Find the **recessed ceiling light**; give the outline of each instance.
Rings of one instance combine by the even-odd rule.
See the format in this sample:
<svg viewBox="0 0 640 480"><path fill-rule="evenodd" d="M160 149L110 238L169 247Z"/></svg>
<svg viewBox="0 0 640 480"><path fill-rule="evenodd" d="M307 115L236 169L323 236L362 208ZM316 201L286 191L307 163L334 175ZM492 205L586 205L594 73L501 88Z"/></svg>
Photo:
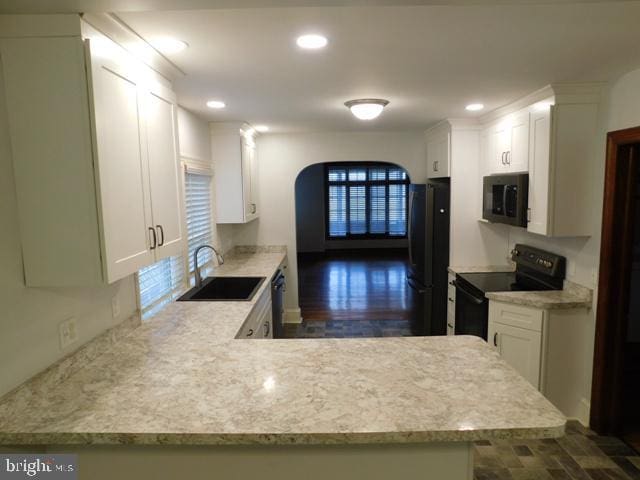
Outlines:
<svg viewBox="0 0 640 480"><path fill-rule="evenodd" d="M151 45L157 50L164 54L172 54L177 53L187 48L189 46L186 42L176 39L172 37L157 37L150 41Z"/></svg>
<svg viewBox="0 0 640 480"><path fill-rule="evenodd" d="M266 125L257 125L256 127L255 125L255 130L262 133L269 131L269 127Z"/></svg>
<svg viewBox="0 0 640 480"><path fill-rule="evenodd" d="M327 38L321 35L315 34L307 34L301 36L297 38L296 42L299 47L305 49L320 49L324 47L328 44Z"/></svg>
<svg viewBox="0 0 640 480"><path fill-rule="evenodd" d="M226 105L224 102L216 100L211 100L206 102L207 107L214 109L222 109L226 107Z"/></svg>
<svg viewBox="0 0 640 480"><path fill-rule="evenodd" d="M354 116L361 120L371 120L377 118L381 113L384 107L389 104L389 100L379 99L359 99L355 100L351 100L344 103L349 108Z"/></svg>
<svg viewBox="0 0 640 480"><path fill-rule="evenodd" d="M483 109L484 107L484 105L480 103L473 103L466 106L466 108L467 111L479 111Z"/></svg>

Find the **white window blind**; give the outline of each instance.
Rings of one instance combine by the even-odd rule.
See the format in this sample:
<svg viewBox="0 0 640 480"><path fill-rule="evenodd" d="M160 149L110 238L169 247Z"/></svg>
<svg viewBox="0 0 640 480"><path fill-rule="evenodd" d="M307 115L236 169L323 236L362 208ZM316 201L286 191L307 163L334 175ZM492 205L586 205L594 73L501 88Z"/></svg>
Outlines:
<svg viewBox="0 0 640 480"><path fill-rule="evenodd" d="M153 316L169 303L177 298L184 288L184 276L185 260L182 255L165 259L142 269L138 273L140 303L143 319L147 319ZM188 258L189 272L193 272L193 253L198 246L212 243L211 186L211 175L204 173L196 173L189 171L185 175L185 194L188 241ZM211 250L204 250L199 255L199 263L202 268L202 273L206 274L211 268L213 256Z"/></svg>
<svg viewBox="0 0 640 480"><path fill-rule="evenodd" d="M329 238L400 238L407 235L407 198L409 178L405 170L392 165L379 163L371 164L334 164L329 165L326 170L327 195L326 212Z"/></svg>
<svg viewBox="0 0 640 480"><path fill-rule="evenodd" d="M187 170L185 181L186 213L187 220L188 240L188 252L189 272L194 272L193 254L196 248L204 244L212 244L211 185L211 176L205 174L193 173ZM205 249L199 253L199 266L210 266L213 258L213 254L210 249ZM203 267L202 274L207 273L208 269Z"/></svg>
<svg viewBox="0 0 640 480"><path fill-rule="evenodd" d="M169 303L179 296L184 286L184 261L182 256L166 258L140 270L138 274L141 313L143 319L147 319L153 316L161 310Z"/></svg>

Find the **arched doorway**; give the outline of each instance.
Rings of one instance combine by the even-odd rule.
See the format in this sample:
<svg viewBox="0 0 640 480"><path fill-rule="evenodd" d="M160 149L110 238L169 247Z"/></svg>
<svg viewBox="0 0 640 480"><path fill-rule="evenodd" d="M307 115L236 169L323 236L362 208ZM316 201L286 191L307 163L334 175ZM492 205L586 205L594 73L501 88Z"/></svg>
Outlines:
<svg viewBox="0 0 640 480"><path fill-rule="evenodd" d="M395 164L379 162L330 162L308 166L300 172L295 183L296 215L296 231L299 301L303 323L290 332L291 336L302 337L381 336L411 335L410 322L413 308L411 295L406 283L408 263L407 242L407 223L408 195L410 178L405 169Z"/></svg>

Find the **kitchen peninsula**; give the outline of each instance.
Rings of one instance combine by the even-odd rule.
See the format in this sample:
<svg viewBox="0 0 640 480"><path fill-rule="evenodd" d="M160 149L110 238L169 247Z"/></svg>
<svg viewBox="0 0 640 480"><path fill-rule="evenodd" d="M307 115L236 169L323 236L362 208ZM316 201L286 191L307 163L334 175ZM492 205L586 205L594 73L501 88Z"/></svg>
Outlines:
<svg viewBox="0 0 640 480"><path fill-rule="evenodd" d="M256 474L264 478L393 478L472 479L472 441L486 439L561 437L566 418L479 338L464 336L360 339L242 340L233 339L260 296L269 287L265 281L251 302L175 302L152 320L141 325L102 354L57 383L50 379L33 379L47 390L37 395L28 392L37 387L28 383L0 402L0 443L6 448L31 448L38 451L78 453L82 478L176 478L185 472L192 478L248 478ZM284 251L235 253L217 270L217 275L259 275L269 278L287 260Z"/></svg>

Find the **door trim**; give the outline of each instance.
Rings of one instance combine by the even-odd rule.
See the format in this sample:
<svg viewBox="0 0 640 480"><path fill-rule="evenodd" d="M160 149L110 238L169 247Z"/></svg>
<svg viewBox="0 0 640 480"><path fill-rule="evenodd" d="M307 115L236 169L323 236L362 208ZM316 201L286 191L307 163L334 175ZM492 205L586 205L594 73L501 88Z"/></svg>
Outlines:
<svg viewBox="0 0 640 480"><path fill-rule="evenodd" d="M634 149L633 144L640 143L640 127L636 127L607 133L606 159L598 292L590 420L590 427L600 434L617 434L622 426L622 381L630 275L630 258L633 239L634 193L640 149Z"/></svg>

